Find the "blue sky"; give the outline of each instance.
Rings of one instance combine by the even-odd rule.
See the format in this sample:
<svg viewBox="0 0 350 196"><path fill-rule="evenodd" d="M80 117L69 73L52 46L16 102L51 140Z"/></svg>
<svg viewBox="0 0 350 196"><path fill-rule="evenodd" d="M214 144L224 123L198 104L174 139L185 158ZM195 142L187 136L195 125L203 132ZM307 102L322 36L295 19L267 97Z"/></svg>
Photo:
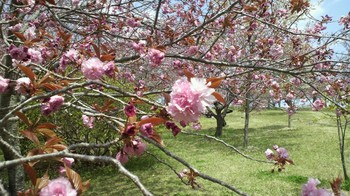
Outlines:
<svg viewBox="0 0 350 196"><path fill-rule="evenodd" d="M333 32L337 30L342 28L338 23L340 17L345 16L349 13L350 9L350 0L311 0L311 5L310 14L316 18L317 19L321 19L321 16L323 16L327 14L333 18L333 22L327 26L329 32Z"/></svg>
<svg viewBox="0 0 350 196"><path fill-rule="evenodd" d="M335 32L342 29L343 27L338 23L339 19L343 16L347 16L350 11L350 0L311 0L311 4L310 13L313 17L319 20L323 18L320 16L325 16L326 14L332 17L333 21L329 24L327 26L326 32L331 33ZM344 47L340 44L335 44L333 47L334 50L341 53L344 52ZM307 23L305 22L304 26Z"/></svg>

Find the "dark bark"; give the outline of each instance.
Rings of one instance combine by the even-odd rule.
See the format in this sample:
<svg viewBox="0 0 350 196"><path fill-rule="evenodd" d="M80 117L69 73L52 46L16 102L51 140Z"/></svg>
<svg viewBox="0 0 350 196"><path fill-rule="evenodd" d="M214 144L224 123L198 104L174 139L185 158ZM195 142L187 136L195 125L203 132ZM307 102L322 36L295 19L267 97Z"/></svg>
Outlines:
<svg viewBox="0 0 350 196"><path fill-rule="evenodd" d="M22 166L18 166L16 167L11 167L7 168L8 177L7 188L10 195L17 195L17 191L24 190L24 172ZM20 153L20 143L19 139L12 136L4 132L5 127L6 131L15 136L17 136L19 132L18 127L18 123L12 121L10 122L6 122L0 129L0 137L11 146L12 149ZM18 96L17 98L11 89L7 92L0 95L0 106L3 110L0 111L0 120L9 112L9 110L3 109L18 102ZM0 147L4 155L5 160L12 160L17 158L13 151L6 146L0 144ZM4 77L10 79L15 80L17 76L13 72L9 72L9 68L5 73ZM8 56L6 56L4 63L7 67L11 67L12 59Z"/></svg>
<svg viewBox="0 0 350 196"><path fill-rule="evenodd" d="M337 123L338 133L339 145L339 149L342 165L345 182L349 180L349 175L348 177L345 161L344 151L345 143L345 137L348 121L348 120L345 116L345 125L343 126L341 121L341 117L339 116L337 116Z"/></svg>
<svg viewBox="0 0 350 196"><path fill-rule="evenodd" d="M250 113L250 109L248 97L245 102L245 118L244 133L244 140L243 147L245 147L245 149L248 145L248 135L249 127Z"/></svg>
<svg viewBox="0 0 350 196"><path fill-rule="evenodd" d="M217 123L215 135L216 137L220 137L222 134L223 127L227 124L226 123L223 116L222 115L220 111L219 114L218 112L215 118Z"/></svg>

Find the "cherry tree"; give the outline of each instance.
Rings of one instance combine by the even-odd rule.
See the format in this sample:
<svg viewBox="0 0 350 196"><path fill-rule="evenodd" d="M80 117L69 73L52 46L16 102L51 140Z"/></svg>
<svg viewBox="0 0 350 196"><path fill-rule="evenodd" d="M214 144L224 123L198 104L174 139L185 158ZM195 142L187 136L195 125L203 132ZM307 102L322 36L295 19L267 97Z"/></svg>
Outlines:
<svg viewBox="0 0 350 196"><path fill-rule="evenodd" d="M157 132L157 126L162 125L175 136L181 133L183 127L198 126L200 116L215 103L226 105L235 100L224 96L217 90L220 86L236 83L232 92L243 92L247 101L251 99L249 93L252 89L263 95L270 88L270 94L277 99L284 97L281 87L290 82L289 78L302 83L325 97L344 113L348 113L348 102L330 99L325 93L333 89L340 91L342 100L347 100L349 94L346 75L350 72L341 68L349 65L347 61L340 62L332 59L332 50L328 47L339 39L348 42L349 23L348 16L339 20L344 26L344 31L333 35L322 35L324 24L330 21L330 17L325 17L306 30L298 29L293 25L309 6L308 1L294 0L277 5L271 0L243 1L190 0L186 1L150 0L82 1L50 0L24 1L5 1L1 3L1 53L2 57L0 83L0 146L5 158L0 164L0 169L6 168L8 173L8 187L0 186L2 194L39 195L65 194L79 195L88 189L90 183L71 168L72 162L78 160L108 163L118 168L119 172L131 179L144 195L153 195L137 177L123 166L131 157L139 157L145 152L147 145L152 145L187 168L180 176L187 176L190 185L196 186L196 178L203 178L227 188L240 195L247 195L232 185L201 172L183 159L165 148L161 134ZM70 135L62 129L66 117L82 116L74 126L95 129L102 125L112 131L107 139L91 143L69 140ZM59 167L59 178L50 177L47 173L40 177L36 167L48 161L55 162ZM82 149L113 149L113 155L100 156ZM23 155L20 143L24 139L32 143ZM24 169L32 184L31 188L24 188ZM313 107L318 110L324 106L322 100L315 100ZM328 81L332 87L324 89L317 85ZM225 145L247 158L253 159L229 145ZM218 142L227 143L214 137L208 137ZM290 88L286 95L293 93ZM58 115L66 116L57 120Z"/></svg>

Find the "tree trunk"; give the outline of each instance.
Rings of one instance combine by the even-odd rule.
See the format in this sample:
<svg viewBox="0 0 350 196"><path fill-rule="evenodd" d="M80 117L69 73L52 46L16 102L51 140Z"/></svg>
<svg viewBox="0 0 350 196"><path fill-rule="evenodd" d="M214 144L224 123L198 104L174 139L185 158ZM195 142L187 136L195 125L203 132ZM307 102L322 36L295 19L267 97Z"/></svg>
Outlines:
<svg viewBox="0 0 350 196"><path fill-rule="evenodd" d="M341 121L341 117L339 116L337 116L337 122L339 145L340 154L342 165L344 177L344 180L347 181L349 180L349 176L348 178L345 162L344 150L345 142L345 136L347 127L348 119L347 120L345 116L345 123L344 128Z"/></svg>
<svg viewBox="0 0 350 196"><path fill-rule="evenodd" d="M217 124L216 128L215 137L220 137L222 134L222 130L225 125L225 121L221 113L222 112L216 114L218 115L215 116Z"/></svg>
<svg viewBox="0 0 350 196"><path fill-rule="evenodd" d="M245 107L245 117L244 134L244 141L243 146L245 149L248 145L248 136L249 122L250 118L249 120L250 114L250 106L249 97L250 97L249 93L246 94Z"/></svg>
<svg viewBox="0 0 350 196"><path fill-rule="evenodd" d="M293 115L288 115L288 128L291 128L291 116Z"/></svg>
<svg viewBox="0 0 350 196"><path fill-rule="evenodd" d="M246 110L245 113L245 119L244 134L244 142L243 146L245 149L248 145L248 136L249 122L249 118L250 112L245 109Z"/></svg>
<svg viewBox="0 0 350 196"><path fill-rule="evenodd" d="M19 131L18 128L18 123L13 121L9 121L4 124L0 129L0 137L11 146L10 150L6 145L0 144L1 149L4 155L5 160L12 160L17 158L12 149L20 154L20 143L19 139L12 136L18 136ZM17 191L20 191L24 189L24 171L22 166L13 167L7 168L8 176L8 180L7 187L9 194L14 196L17 195ZM12 90L9 91L0 95L0 108L5 110L0 110L0 120L9 112L9 110L3 108L7 108L12 105L18 102L18 98L14 94ZM16 79L16 75L6 70L4 77L14 80ZM8 68L12 67L12 62L11 57L7 56L4 63ZM3 132L5 128L8 133ZM10 133L11 135L7 134Z"/></svg>

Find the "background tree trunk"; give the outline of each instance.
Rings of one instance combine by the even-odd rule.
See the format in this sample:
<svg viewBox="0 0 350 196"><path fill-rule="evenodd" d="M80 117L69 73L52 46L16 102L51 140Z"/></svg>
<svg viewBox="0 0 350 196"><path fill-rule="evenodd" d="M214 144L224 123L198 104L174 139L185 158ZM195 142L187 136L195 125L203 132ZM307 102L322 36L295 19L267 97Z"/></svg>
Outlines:
<svg viewBox="0 0 350 196"><path fill-rule="evenodd" d="M225 125L226 124L223 116L221 112L222 111L216 111L217 113L215 117L216 119L217 125L215 135L215 137L220 137L222 134L222 130Z"/></svg>
<svg viewBox="0 0 350 196"><path fill-rule="evenodd" d="M244 134L244 141L243 146L245 149L248 145L248 134L249 128L250 112L250 103L249 99L250 97L249 90L246 94L244 110L245 112L245 117Z"/></svg>
<svg viewBox="0 0 350 196"><path fill-rule="evenodd" d="M9 193L14 196L17 195L17 191L24 190L24 171L22 166L18 166L16 167L11 167L7 169L8 177L7 188ZM0 137L12 147L12 149L20 153L20 142L18 138L12 137L17 136L19 132L18 127L18 122L10 121L4 124L0 129ZM14 105L18 102L18 98L11 89L7 92L0 95L0 108L3 110L0 110L0 119L2 119L9 111L7 108L12 105ZM0 144L1 149L4 155L5 160L11 160L17 158L13 151L4 145ZM4 75L5 78L9 78L15 80L17 76L12 72L7 70ZM10 57L6 56L4 63L7 67L12 68L12 61ZM5 128L8 133L4 132L4 128ZM13 135L14 136L9 135L9 133Z"/></svg>

